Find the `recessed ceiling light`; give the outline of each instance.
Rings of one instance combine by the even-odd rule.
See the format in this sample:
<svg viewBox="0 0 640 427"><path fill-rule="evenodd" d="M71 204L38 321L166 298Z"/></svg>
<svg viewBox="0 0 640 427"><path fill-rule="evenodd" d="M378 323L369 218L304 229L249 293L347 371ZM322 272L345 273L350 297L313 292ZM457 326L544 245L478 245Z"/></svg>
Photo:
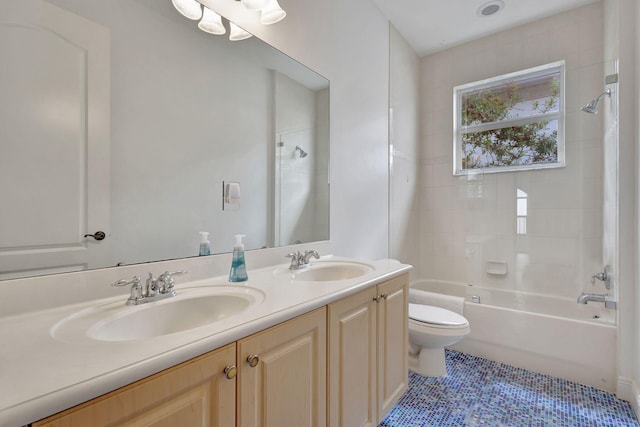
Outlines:
<svg viewBox="0 0 640 427"><path fill-rule="evenodd" d="M505 4L502 0L494 0L489 2L485 3L478 8L476 12L478 16L485 17L492 16L500 11L504 8Z"/></svg>

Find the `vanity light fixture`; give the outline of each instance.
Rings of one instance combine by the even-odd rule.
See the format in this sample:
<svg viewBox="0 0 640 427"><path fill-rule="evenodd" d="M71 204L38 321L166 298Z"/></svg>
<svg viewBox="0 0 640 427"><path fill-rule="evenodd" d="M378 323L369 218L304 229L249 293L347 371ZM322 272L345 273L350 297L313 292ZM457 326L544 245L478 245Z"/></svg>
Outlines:
<svg viewBox="0 0 640 427"><path fill-rule="evenodd" d="M242 5L248 9L251 10L260 10L264 8L269 2L269 0L241 0Z"/></svg>
<svg viewBox="0 0 640 427"><path fill-rule="evenodd" d="M201 30L211 34L221 35L226 33L226 29L222 22L222 17L217 13L203 5L198 0L171 0L175 8L184 16L192 20L200 20L198 26ZM260 12L260 22L264 25L271 25L280 21L286 17L286 12L282 9L277 0L233 0L241 3L248 13ZM252 34L242 29L229 20L230 30L229 40L234 41L244 40L251 37Z"/></svg>
<svg viewBox="0 0 640 427"><path fill-rule="evenodd" d="M195 0L172 0L173 6L184 16L189 19L194 20L198 20L203 16L202 8L201 4Z"/></svg>
<svg viewBox="0 0 640 427"><path fill-rule="evenodd" d="M252 34L246 31L239 27L235 24L229 20L230 30L229 40L234 41L239 41L247 39L253 36L252 35Z"/></svg>
<svg viewBox="0 0 640 427"><path fill-rule="evenodd" d="M269 0L266 5L261 11L261 23L264 25L271 25L276 23L280 21L286 17L286 13L280 6L277 0Z"/></svg>
<svg viewBox="0 0 640 427"><path fill-rule="evenodd" d="M201 20L198 24L198 28L208 33L218 35L222 35L226 33L226 29L223 24L221 16L215 12L204 6L204 11L203 16Z"/></svg>

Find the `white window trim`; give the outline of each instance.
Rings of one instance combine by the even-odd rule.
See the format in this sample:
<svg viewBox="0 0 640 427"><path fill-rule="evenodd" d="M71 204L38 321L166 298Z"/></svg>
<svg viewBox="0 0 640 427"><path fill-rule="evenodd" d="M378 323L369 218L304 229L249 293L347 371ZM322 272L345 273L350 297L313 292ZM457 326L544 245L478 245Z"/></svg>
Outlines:
<svg viewBox="0 0 640 427"><path fill-rule="evenodd" d="M565 167L565 60L551 63L478 81L457 86L453 88L453 175L465 175L480 172L487 173L558 168ZM462 92L471 89L482 89L494 86L498 83L536 74L541 74L553 68L559 68L560 76L558 100L558 112L540 114L517 119L481 124L470 127L461 125L461 100ZM545 120L558 120L557 140L558 162L527 165L503 166L468 169L462 169L462 149L461 138L463 133L476 132L538 122Z"/></svg>

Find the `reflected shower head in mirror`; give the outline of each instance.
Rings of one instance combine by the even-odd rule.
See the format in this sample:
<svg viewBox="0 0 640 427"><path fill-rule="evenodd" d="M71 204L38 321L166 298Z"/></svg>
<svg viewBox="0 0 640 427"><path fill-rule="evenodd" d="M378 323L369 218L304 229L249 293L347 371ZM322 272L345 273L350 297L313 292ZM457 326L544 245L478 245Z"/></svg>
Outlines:
<svg viewBox="0 0 640 427"><path fill-rule="evenodd" d="M581 108L582 111L592 114L597 114L598 112L598 105L601 98L605 95L609 96L610 97L612 93L612 89L607 89L607 90L586 105L582 107Z"/></svg>
<svg viewBox="0 0 640 427"><path fill-rule="evenodd" d="M296 145L294 152L297 151L299 151L299 158L303 158L307 156L308 154L308 153L304 151L301 147L297 146Z"/></svg>

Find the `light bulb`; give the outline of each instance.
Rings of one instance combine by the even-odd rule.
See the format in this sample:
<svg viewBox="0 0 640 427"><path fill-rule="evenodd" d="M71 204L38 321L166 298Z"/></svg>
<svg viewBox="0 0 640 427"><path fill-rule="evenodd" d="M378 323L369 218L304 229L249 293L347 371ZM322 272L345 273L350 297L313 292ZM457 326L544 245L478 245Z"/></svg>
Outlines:
<svg viewBox="0 0 640 427"><path fill-rule="evenodd" d="M261 14L261 23L264 25L269 25L274 24L280 21L286 17L286 13L279 5L277 0L269 0L269 3L262 9Z"/></svg>
<svg viewBox="0 0 640 427"><path fill-rule="evenodd" d="M174 7L184 16L189 19L196 20L200 19L202 16L202 9L201 4L194 0L172 0Z"/></svg>
<svg viewBox="0 0 640 427"><path fill-rule="evenodd" d="M229 21L230 27L230 33L229 40L234 41L238 41L247 39L253 36L252 35L252 34L246 31L239 27L235 24L233 22Z"/></svg>
<svg viewBox="0 0 640 427"><path fill-rule="evenodd" d="M226 33L226 29L223 24L221 16L215 12L211 10L204 6L204 11L202 19L198 24L198 26L201 30L212 34L221 35Z"/></svg>
<svg viewBox="0 0 640 427"><path fill-rule="evenodd" d="M265 7L269 2L269 0L241 0L241 2L245 8L246 8L250 10L259 10Z"/></svg>

